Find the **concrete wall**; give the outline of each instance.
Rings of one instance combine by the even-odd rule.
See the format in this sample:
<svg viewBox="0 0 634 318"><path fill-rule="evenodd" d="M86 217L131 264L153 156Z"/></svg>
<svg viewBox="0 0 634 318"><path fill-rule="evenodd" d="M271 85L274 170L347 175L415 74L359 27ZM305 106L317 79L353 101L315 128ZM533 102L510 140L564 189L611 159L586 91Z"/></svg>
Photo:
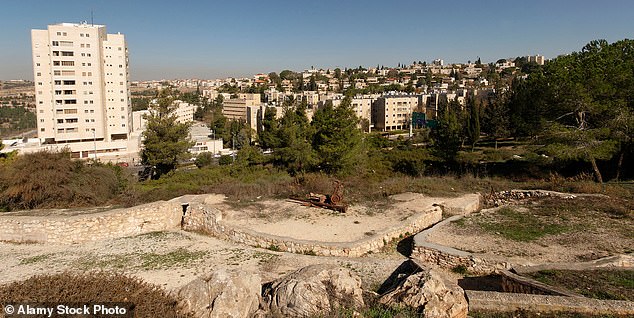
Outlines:
<svg viewBox="0 0 634 318"><path fill-rule="evenodd" d="M129 208L116 209L102 212L69 216L65 215L41 216L21 216L9 214L0 215L0 241L69 244L115 238L130 236L157 231L161 231L180 228L182 209L180 202L168 201L159 201L147 204Z"/></svg>

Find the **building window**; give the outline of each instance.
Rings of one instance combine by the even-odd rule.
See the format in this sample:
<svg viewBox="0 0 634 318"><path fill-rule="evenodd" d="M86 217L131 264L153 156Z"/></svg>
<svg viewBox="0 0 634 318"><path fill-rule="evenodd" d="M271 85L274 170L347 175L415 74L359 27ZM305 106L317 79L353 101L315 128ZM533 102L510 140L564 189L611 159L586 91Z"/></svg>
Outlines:
<svg viewBox="0 0 634 318"><path fill-rule="evenodd" d="M53 66L60 66L60 61L53 61Z"/></svg>
<svg viewBox="0 0 634 318"><path fill-rule="evenodd" d="M52 41L52 46L59 46L59 41Z"/></svg>
<svg viewBox="0 0 634 318"><path fill-rule="evenodd" d="M74 52L70 51L62 51L61 54L62 52L62 56L74 56Z"/></svg>
<svg viewBox="0 0 634 318"><path fill-rule="evenodd" d="M77 114L77 109L64 109L63 112L65 114Z"/></svg>
<svg viewBox="0 0 634 318"><path fill-rule="evenodd" d="M41 132L45 132L45 128L41 128Z"/></svg>
<svg viewBox="0 0 634 318"><path fill-rule="evenodd" d="M57 70L55 70L54 69L53 74L57 76L61 75L61 71Z"/></svg>
<svg viewBox="0 0 634 318"><path fill-rule="evenodd" d="M57 123L60 124L64 123L63 122L63 119L57 119Z"/></svg>
<svg viewBox="0 0 634 318"><path fill-rule="evenodd" d="M74 61L62 61L61 64L63 66L74 66Z"/></svg>
<svg viewBox="0 0 634 318"><path fill-rule="evenodd" d="M73 70L62 70L61 72L63 76L73 76L75 75L75 71Z"/></svg>

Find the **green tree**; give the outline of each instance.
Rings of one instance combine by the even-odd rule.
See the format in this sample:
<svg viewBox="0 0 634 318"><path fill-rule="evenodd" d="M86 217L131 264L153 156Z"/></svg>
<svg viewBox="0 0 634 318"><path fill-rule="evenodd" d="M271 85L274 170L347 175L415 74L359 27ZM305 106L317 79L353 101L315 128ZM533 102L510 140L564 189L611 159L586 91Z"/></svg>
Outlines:
<svg viewBox="0 0 634 318"><path fill-rule="evenodd" d="M480 108L476 102L475 98L471 95L467 100L467 107L469 114L467 124L467 138L471 146L473 152L475 145L478 141L480 137Z"/></svg>
<svg viewBox="0 0 634 318"><path fill-rule="evenodd" d="M159 95L157 104L152 106L150 114L146 116L147 123L146 129L143 133L143 149L141 152L141 159L143 164L154 167L155 171L155 178L159 178L163 175L175 169L179 161L187 158L188 154L188 150L193 144L189 138L189 124L185 123L178 123L174 114L173 98L170 90L164 90Z"/></svg>
<svg viewBox="0 0 634 318"><path fill-rule="evenodd" d="M267 107L264 113L262 120L261 125L259 125L260 130L258 133L258 140L259 144L262 149L271 149L279 147L280 143L279 136L279 123L276 117L277 110L273 107Z"/></svg>
<svg viewBox="0 0 634 318"><path fill-rule="evenodd" d="M292 174L302 173L315 165L315 154L311 146L311 142L313 135L313 130L309 123L305 113L306 103L304 99L299 105L295 106L285 105L284 115L281 119L279 128L277 132L277 139L279 143L274 156L276 164L284 167Z"/></svg>
<svg viewBox="0 0 634 318"><path fill-rule="evenodd" d="M361 131L357 126L359 120L351 106L351 98L345 97L337 108L334 108L331 102L326 102L325 106L317 111L314 116L312 124L315 130L315 133L312 144L317 154L319 168L328 173L345 173L350 171L360 153L361 139Z"/></svg>
<svg viewBox="0 0 634 318"><path fill-rule="evenodd" d="M489 137L496 139L507 137L509 133L509 121L507 103L504 94L497 93L497 95L490 96L485 102L484 112L482 120L482 129L484 133L488 134Z"/></svg>
<svg viewBox="0 0 634 318"><path fill-rule="evenodd" d="M434 142L434 153L439 157L446 162L451 162L455 161L456 154L460 148L461 140L462 127L459 122L455 110L450 107L439 107L438 111L437 126L432 135ZM446 96L442 96L439 101L439 106L448 104Z"/></svg>

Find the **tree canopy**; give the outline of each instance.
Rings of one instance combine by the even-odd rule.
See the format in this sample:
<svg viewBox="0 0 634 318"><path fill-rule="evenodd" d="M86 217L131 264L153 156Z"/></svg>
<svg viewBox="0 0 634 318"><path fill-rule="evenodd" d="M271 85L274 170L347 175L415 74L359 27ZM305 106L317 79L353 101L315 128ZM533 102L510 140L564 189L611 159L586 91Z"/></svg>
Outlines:
<svg viewBox="0 0 634 318"><path fill-rule="evenodd" d="M173 113L174 107L172 103L174 99L169 90L164 90L159 95L156 104L152 105L150 114L146 116L147 123L146 129L143 133L143 149L141 152L141 159L143 164L154 167L157 178L175 169L179 161L187 158L188 150L193 144L189 138L189 123L177 123L176 117Z"/></svg>

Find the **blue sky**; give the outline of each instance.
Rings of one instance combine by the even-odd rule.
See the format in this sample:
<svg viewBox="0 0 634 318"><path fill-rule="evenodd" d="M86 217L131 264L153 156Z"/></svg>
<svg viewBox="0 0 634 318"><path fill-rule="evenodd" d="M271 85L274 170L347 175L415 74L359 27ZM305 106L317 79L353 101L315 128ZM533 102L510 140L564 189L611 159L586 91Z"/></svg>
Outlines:
<svg viewBox="0 0 634 318"><path fill-rule="evenodd" d="M45 29L49 23L89 21L93 10L95 24L106 24L109 33L121 32L126 35L130 52L131 80L187 78L215 78L248 76L261 72L280 71L284 69L303 70L312 66L325 68L388 65L443 58L447 63L473 61L479 56L483 62L495 61L500 58L539 54L551 58L561 54L579 50L588 42L595 39L605 39L611 42L634 36L634 0L575 1L552 0L512 1L483 0L459 1L411 1L291 0L217 1L65 0L47 1L23 0L0 2L0 79L32 79L30 29Z"/></svg>

